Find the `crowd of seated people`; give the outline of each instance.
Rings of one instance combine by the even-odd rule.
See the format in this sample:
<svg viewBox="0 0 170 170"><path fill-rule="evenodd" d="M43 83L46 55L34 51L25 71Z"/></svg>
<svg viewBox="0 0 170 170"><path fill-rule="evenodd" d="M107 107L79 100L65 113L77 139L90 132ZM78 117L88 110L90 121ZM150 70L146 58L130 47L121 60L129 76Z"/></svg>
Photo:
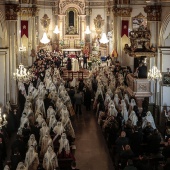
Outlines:
<svg viewBox="0 0 170 170"><path fill-rule="evenodd" d="M65 81L61 78L59 69L58 69L53 56L45 54L41 54L41 57L38 57L30 69L34 74L32 81L27 80L24 82L18 81L19 95L21 116L17 132L17 136L11 147L12 152L11 157L10 163L4 167L4 169L17 170L38 170L36 169L45 170L52 170L56 169L65 170L69 170L76 167L75 158L73 153L73 149L75 138L75 134L70 117L74 115L74 111L71 100L66 89L64 85ZM0 140L0 142L1 143L4 141Z"/></svg>
<svg viewBox="0 0 170 170"><path fill-rule="evenodd" d="M94 90L95 94L93 108L95 112L98 119L98 124L100 125L109 148L116 169L123 169L128 165L128 161L133 162L133 166L136 166L137 169L156 169L160 161L166 161L170 156L169 143L164 143L163 135L161 135L156 126L151 112L146 108L144 108L141 114L136 103L135 98L129 96L126 92L126 74L122 74L123 72L119 63L116 65L114 70L112 70L108 67L106 67L102 70L98 71L97 69L92 70L89 81L91 81L91 85ZM96 84L94 89L93 84L94 80ZM129 69L127 74L130 72ZM164 147L163 152L162 147ZM170 139L167 140L170 141ZM147 162L147 164L144 163Z"/></svg>

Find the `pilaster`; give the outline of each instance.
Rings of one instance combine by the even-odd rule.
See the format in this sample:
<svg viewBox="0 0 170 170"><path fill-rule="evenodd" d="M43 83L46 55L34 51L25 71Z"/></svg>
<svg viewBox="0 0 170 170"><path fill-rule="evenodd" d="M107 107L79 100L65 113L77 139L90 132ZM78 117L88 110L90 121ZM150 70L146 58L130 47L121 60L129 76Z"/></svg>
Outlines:
<svg viewBox="0 0 170 170"><path fill-rule="evenodd" d="M5 7L6 20L7 28L7 35L9 51L9 82L10 86L9 99L12 105L13 104L17 104L17 89L16 82L13 78L13 74L16 70L16 66L17 50L17 20L18 18L17 13L19 10L19 6L15 4L6 4Z"/></svg>

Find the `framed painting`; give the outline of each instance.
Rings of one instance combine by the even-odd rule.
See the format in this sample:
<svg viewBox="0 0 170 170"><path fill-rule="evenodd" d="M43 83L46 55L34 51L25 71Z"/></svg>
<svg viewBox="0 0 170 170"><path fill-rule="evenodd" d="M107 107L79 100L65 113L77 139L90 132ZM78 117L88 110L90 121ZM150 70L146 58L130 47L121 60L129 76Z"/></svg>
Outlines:
<svg viewBox="0 0 170 170"><path fill-rule="evenodd" d="M169 86L170 86L170 73L166 72L165 72L163 73L162 74L162 85Z"/></svg>

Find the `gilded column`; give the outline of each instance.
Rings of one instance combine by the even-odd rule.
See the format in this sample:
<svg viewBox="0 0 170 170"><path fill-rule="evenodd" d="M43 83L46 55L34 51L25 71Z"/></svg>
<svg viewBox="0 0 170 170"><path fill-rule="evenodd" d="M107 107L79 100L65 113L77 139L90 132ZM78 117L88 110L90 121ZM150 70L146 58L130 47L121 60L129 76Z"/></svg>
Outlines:
<svg viewBox="0 0 170 170"><path fill-rule="evenodd" d="M58 12L59 14L58 2L55 2L55 7L52 8L53 17L52 15L53 19L52 17L53 24L53 28L55 28L57 24L59 28L59 21ZM53 50L57 50L59 46L59 36L60 32L59 34L53 34L52 39L53 46Z"/></svg>
<svg viewBox="0 0 170 170"><path fill-rule="evenodd" d="M86 15L80 15L80 22L81 28L80 35L81 33L80 38L82 40L84 40L85 36L85 19Z"/></svg>
<svg viewBox="0 0 170 170"><path fill-rule="evenodd" d="M61 33L59 35L59 40L62 40L64 37L64 33L65 25L64 27L65 19L65 15L58 15L59 19L58 17L59 21L59 24L58 22L59 26L59 29Z"/></svg>

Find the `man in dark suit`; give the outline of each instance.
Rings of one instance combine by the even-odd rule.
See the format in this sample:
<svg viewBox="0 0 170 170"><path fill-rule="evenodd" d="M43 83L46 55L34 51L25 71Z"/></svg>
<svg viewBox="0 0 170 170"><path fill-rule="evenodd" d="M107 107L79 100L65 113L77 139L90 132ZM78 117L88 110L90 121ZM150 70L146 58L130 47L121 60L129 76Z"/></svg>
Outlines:
<svg viewBox="0 0 170 170"><path fill-rule="evenodd" d="M147 78L147 66L144 65L144 63L140 63L138 69L138 78Z"/></svg>
<svg viewBox="0 0 170 170"><path fill-rule="evenodd" d="M74 100L75 91L73 87L70 87L70 91L69 89L68 94L70 97L73 108L74 108L75 98Z"/></svg>
<svg viewBox="0 0 170 170"><path fill-rule="evenodd" d="M78 114L78 111L81 116L82 112L81 107L83 100L83 99L82 95L79 90L78 90L74 97L75 101L76 109L76 114Z"/></svg>

